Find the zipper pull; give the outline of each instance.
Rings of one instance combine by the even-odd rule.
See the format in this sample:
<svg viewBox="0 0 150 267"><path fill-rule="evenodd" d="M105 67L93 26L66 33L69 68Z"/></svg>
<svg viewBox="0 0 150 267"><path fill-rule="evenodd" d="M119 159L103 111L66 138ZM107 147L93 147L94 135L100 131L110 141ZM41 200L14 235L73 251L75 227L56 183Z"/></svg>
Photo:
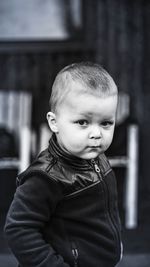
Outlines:
<svg viewBox="0 0 150 267"><path fill-rule="evenodd" d="M93 158L91 161L91 163L92 163L94 167L96 172L99 173L100 173L100 169L98 165L97 164Z"/></svg>
<svg viewBox="0 0 150 267"><path fill-rule="evenodd" d="M76 248L72 248L72 252L74 259L74 267L77 267L79 265L77 264L78 258L78 250Z"/></svg>

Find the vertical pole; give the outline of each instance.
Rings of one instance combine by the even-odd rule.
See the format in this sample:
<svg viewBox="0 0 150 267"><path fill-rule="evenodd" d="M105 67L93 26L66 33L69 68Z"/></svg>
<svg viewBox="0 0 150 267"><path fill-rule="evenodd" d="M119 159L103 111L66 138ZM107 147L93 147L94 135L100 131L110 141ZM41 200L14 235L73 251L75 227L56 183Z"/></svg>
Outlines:
<svg viewBox="0 0 150 267"><path fill-rule="evenodd" d="M30 157L31 143L31 133L29 127L25 126L20 130L20 152L19 150L20 165L19 172L21 172L25 170L29 165L30 161Z"/></svg>
<svg viewBox="0 0 150 267"><path fill-rule="evenodd" d="M131 229L137 227L138 222L137 218L138 218L138 191L138 126L136 125L130 125L128 129L128 142L127 146L128 152L127 150L128 156L127 173L126 182L125 201L126 214L125 215L125 223L126 227Z"/></svg>

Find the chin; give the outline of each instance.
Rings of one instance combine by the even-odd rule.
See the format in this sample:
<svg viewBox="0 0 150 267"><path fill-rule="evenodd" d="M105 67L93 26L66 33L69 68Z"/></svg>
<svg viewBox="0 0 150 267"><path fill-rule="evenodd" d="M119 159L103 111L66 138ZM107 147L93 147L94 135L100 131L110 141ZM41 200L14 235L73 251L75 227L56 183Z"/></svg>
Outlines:
<svg viewBox="0 0 150 267"><path fill-rule="evenodd" d="M93 153L95 152L91 153L86 155L84 155L81 157L80 158L87 160L93 159L99 156L99 154L102 154L100 153L95 153L97 152Z"/></svg>

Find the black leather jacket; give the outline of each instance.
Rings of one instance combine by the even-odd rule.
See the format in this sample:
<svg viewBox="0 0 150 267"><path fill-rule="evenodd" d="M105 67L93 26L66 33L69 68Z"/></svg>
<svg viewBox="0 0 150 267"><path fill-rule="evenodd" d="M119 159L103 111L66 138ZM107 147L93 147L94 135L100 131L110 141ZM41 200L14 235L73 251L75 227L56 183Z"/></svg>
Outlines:
<svg viewBox="0 0 150 267"><path fill-rule="evenodd" d="M116 183L113 172L104 154L93 160L84 160L65 154L57 145L54 136L50 139L49 148L40 154L30 167L18 177L18 186L12 203L8 213L5 227L5 231L8 242L12 250L19 262L21 267L112 267L116 265L120 258L121 249L120 244L120 222L118 213Z"/></svg>

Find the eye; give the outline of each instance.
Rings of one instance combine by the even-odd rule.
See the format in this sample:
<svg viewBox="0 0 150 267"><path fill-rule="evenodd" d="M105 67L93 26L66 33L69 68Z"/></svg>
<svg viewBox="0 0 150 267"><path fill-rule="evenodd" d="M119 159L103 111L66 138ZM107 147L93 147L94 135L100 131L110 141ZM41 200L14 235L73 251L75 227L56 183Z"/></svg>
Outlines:
<svg viewBox="0 0 150 267"><path fill-rule="evenodd" d="M88 121L84 119L80 119L82 120L78 120L76 123L81 126L87 126L88 125Z"/></svg>
<svg viewBox="0 0 150 267"><path fill-rule="evenodd" d="M111 121L107 120L109 121L104 121L101 123L103 127L108 128L109 128L109 127L114 125L114 121Z"/></svg>

